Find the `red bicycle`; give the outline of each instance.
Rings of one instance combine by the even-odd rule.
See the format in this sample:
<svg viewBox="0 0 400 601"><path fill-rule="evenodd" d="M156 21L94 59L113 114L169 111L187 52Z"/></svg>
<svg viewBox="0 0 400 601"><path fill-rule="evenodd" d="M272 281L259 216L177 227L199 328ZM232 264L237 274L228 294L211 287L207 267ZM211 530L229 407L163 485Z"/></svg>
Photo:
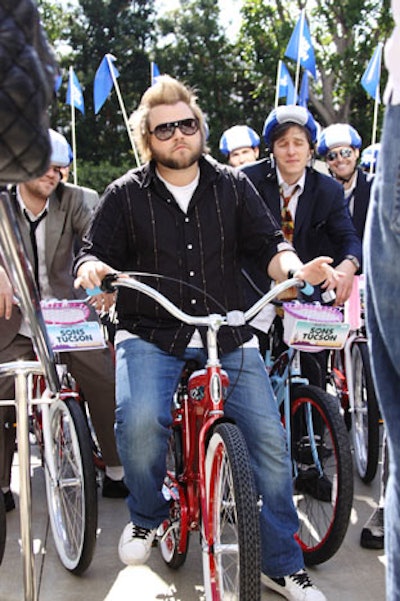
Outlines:
<svg viewBox="0 0 400 601"><path fill-rule="evenodd" d="M208 326L207 345L208 359L204 369L198 369L197 365L186 364L173 402L171 431L167 461L167 471L164 483L164 496L170 500L170 516L158 529L158 544L163 560L172 568L178 568L185 562L191 532L199 532L202 551L205 601L226 601L236 599L260 600L260 556L259 505L248 450L243 436L237 425L224 416L224 402L229 383L227 373L221 368L217 348L217 333L221 326L230 324L229 317L215 314L203 317L196 317L184 313L165 297L153 288L124 274L123 278L116 275L106 277L104 289L109 290L120 287L127 287L140 291L156 301L180 321L197 326Z"/></svg>

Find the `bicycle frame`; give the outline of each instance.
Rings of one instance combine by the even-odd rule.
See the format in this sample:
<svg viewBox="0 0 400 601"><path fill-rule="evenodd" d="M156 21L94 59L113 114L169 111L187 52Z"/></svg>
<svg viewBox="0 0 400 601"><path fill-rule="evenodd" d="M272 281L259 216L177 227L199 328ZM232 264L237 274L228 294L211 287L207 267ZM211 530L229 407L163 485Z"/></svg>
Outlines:
<svg viewBox="0 0 400 601"><path fill-rule="evenodd" d="M235 434L238 438L234 446L243 458L244 468L240 476L244 486L248 486L249 495L245 505L241 486L232 494L231 473L228 477L225 464L233 459L226 459L227 448L231 443L226 431L218 430L229 426L236 427L224 415L224 402L229 383L228 376L221 366L218 355L217 336L220 327L224 325L236 326L244 324L280 293L299 282L293 278L279 285L260 300L248 312L232 311L226 315L192 316L183 312L160 293L142 282L115 274L106 279L102 287L107 290L122 287L132 288L145 294L157 302L179 320L190 325L207 327L207 360L204 368L196 370L178 387L172 412L172 431L174 431L175 449L172 468L168 469L163 491L165 497L173 500L169 516L158 530L159 544L164 558L171 567L179 567L186 557L188 532L201 529L204 581L207 599L221 600L225 587L250 586L249 582L256 582L255 586L259 589L259 524L257 496L250 462L242 435L236 428ZM227 575L226 582L224 570L229 573L228 561L235 565L248 555L251 543L254 552L253 575L243 576L245 584L239 584L239 573L236 568L232 582ZM242 533L228 539L226 522L221 525L220 511L231 512L235 517L225 518L237 527L237 520L248 514L248 537ZM182 462L177 459L177 448L182 454ZM237 469L234 476L236 483L240 473ZM246 568L239 572L246 575ZM177 440L180 432L183 438Z"/></svg>
<svg viewBox="0 0 400 601"><path fill-rule="evenodd" d="M309 382L307 378L301 376L300 359L300 354L299 350L289 347L287 350L283 351L275 361L272 360L271 351L268 350L265 360L271 383L276 399L279 408L283 405L284 423L288 448L290 457L292 457L291 415L290 384L308 384ZM323 471L319 458L317 447L315 441L311 411L309 404L306 408L307 414L307 430L310 434L311 450L313 461L321 475ZM294 476L297 477L295 461L293 463L294 471Z"/></svg>
<svg viewBox="0 0 400 601"><path fill-rule="evenodd" d="M344 347L345 374L347 383L347 391L349 402L349 407L350 413L353 413L355 404L354 395L354 387L351 354L353 344L358 341L367 342L366 336L359 331L351 331Z"/></svg>

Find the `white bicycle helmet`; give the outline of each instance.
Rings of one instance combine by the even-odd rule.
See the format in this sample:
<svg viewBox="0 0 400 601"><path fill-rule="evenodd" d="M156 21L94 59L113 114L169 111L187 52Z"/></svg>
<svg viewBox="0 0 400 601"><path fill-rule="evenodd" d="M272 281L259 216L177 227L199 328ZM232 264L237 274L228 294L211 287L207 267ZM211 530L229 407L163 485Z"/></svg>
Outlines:
<svg viewBox="0 0 400 601"><path fill-rule="evenodd" d="M252 148L260 146L260 138L256 132L253 129L246 125L235 125L224 132L220 139L219 149L224 155L228 156L233 151L239 148L252 147Z"/></svg>
<svg viewBox="0 0 400 601"><path fill-rule="evenodd" d="M50 164L61 167L67 167L70 163L70 147L65 137L57 131L50 129L49 133L51 145L51 151Z"/></svg>
<svg viewBox="0 0 400 601"><path fill-rule="evenodd" d="M304 107L296 105L280 105L272 110L265 122L263 132L264 140L269 148L271 144L271 135L276 126L286 123L293 123L301 126L307 129L310 135L311 142L315 144L317 137L317 125L311 113Z"/></svg>
<svg viewBox="0 0 400 601"><path fill-rule="evenodd" d="M320 156L325 156L329 151L331 149L337 146L350 146L359 149L362 144L362 140L356 129L350 125L345 123L337 123L328 126L324 129L319 137L317 147L317 151Z"/></svg>
<svg viewBox="0 0 400 601"><path fill-rule="evenodd" d="M360 162L361 167L366 170L372 170L372 172L375 172L378 156L381 147L381 143L376 143L366 147L362 152Z"/></svg>

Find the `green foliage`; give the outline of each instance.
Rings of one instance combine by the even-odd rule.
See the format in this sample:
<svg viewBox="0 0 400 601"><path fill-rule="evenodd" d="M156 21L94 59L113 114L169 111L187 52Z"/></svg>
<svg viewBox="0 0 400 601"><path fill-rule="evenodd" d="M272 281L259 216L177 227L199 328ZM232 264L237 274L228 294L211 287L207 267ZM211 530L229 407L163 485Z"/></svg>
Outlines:
<svg viewBox="0 0 400 601"><path fill-rule="evenodd" d="M275 102L277 62L283 58L288 41L300 14L303 0L242 0L242 26L237 40L229 39L219 22L219 8L217 0L180 0L180 7L157 18L154 0L76 0L66 7L60 8L61 0L37 0L49 39L54 46L63 76L63 84L57 100L51 108L51 124L62 131L71 142L71 107L65 104L68 70L72 65L84 91L86 115L75 111L76 127L76 148L79 183L93 187L101 193L107 183L135 164L121 105L114 89L99 113L93 114L93 84L95 73L104 55L109 52L116 57L115 65L119 71L118 86L127 116L135 110L145 89L150 85L150 61L154 59L162 73L167 73L184 81L196 89L210 129L209 147L217 159L222 159L218 149L219 138L225 129L237 123L246 123L261 133L264 121ZM309 109L323 126L336 121L350 121L359 131L366 145L370 141L373 118L374 104L360 85L361 78L378 42L385 42L393 27L389 0L314 0L307 5L307 16L317 63L318 79L310 82ZM284 59L294 79L296 66L293 60ZM383 113L381 106L378 113L378 139ZM382 67L381 92L386 82L386 73Z"/></svg>
<svg viewBox="0 0 400 601"><path fill-rule="evenodd" d="M101 196L105 189L111 182L120 177L135 165L133 157L131 161L127 160L121 162L117 165L113 165L109 161L103 160L97 163L90 161L78 161L77 168L78 180L78 184L84 186L95 189ZM69 181L72 182L73 178L72 174L70 173Z"/></svg>
<svg viewBox="0 0 400 601"><path fill-rule="evenodd" d="M219 12L218 3L213 0L180 0L181 7L169 13L158 21L159 44L155 51L155 59L161 71L184 81L191 86L198 90L199 102L206 115L210 131L209 145L214 155L218 157L219 138L225 129L243 118L243 98L236 84L239 65L234 56L234 47L227 39L219 24Z"/></svg>

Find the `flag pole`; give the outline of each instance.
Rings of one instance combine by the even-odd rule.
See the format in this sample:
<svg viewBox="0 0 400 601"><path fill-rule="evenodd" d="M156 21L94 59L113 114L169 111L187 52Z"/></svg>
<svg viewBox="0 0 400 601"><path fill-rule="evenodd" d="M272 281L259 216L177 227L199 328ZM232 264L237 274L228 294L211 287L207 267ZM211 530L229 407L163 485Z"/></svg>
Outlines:
<svg viewBox="0 0 400 601"><path fill-rule="evenodd" d="M376 87L374 103L374 107L373 124L372 131L371 144L376 144L377 121L378 115L378 110L380 102L380 76L381 70L382 54L380 54L379 72L379 76Z"/></svg>
<svg viewBox="0 0 400 601"><path fill-rule="evenodd" d="M134 140L130 129L126 112L122 97L120 91L112 66L110 59L108 55L106 55L106 59L108 64L109 69L113 82L117 95L120 105L128 135L134 154L137 166L138 168L141 165Z"/></svg>
<svg viewBox="0 0 400 601"><path fill-rule="evenodd" d="M73 163L73 183L77 186L77 165L76 142L75 119L75 100L74 96L73 75L73 69L70 65L69 70L69 81L70 91L71 99L70 97L71 111L71 125L72 141Z"/></svg>
<svg viewBox="0 0 400 601"><path fill-rule="evenodd" d="M298 92L300 73L300 62L301 58L300 54L301 48L301 44L303 36L304 25L305 13L305 8L301 9L300 22L300 26L298 42L297 57L296 69L295 80L295 84L293 104L297 104Z"/></svg>
<svg viewBox="0 0 400 601"><path fill-rule="evenodd" d="M278 106L279 98L279 85L281 76L281 72L282 62L280 59L278 62L277 74L276 83L275 106L274 104L275 108Z"/></svg>

